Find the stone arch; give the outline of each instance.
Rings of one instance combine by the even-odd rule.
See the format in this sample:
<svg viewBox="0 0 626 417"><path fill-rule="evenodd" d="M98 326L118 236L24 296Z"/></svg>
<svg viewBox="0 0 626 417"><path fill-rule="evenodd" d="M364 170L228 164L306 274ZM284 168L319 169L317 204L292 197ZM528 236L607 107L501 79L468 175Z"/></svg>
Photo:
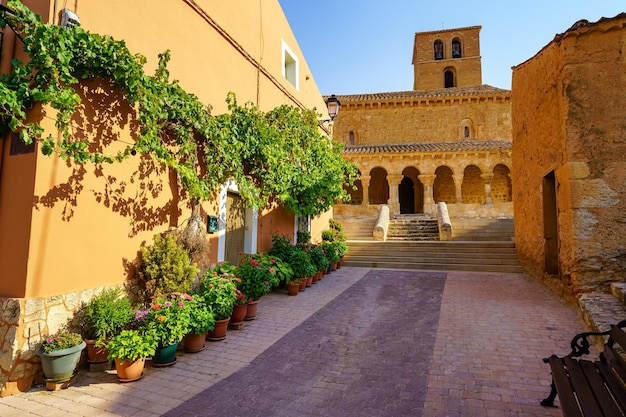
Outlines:
<svg viewBox="0 0 626 417"><path fill-rule="evenodd" d="M354 183L354 188L344 185L344 188L350 197L348 204L355 205L361 205L363 201L363 188L362 183L360 179L361 173L359 169L358 174L359 178Z"/></svg>
<svg viewBox="0 0 626 417"><path fill-rule="evenodd" d="M502 202L512 202L512 185L509 167L503 164L497 164L493 169L493 177L491 181L491 195L493 203Z"/></svg>
<svg viewBox="0 0 626 417"><path fill-rule="evenodd" d="M443 70L444 82L444 88L448 88L455 87L457 79L456 75L456 71L454 67L447 67Z"/></svg>
<svg viewBox="0 0 626 417"><path fill-rule="evenodd" d="M461 58L463 54L462 53L462 45L461 40L457 37L456 37L452 40L451 44L451 48L452 58Z"/></svg>
<svg viewBox="0 0 626 417"><path fill-rule="evenodd" d="M389 186L387 178L387 172L384 168L378 167L374 167L370 172L370 182L368 190L369 200L369 204L387 204L389 199Z"/></svg>
<svg viewBox="0 0 626 417"><path fill-rule="evenodd" d="M456 190L454 182L453 173L452 169L447 166L439 166L435 171L435 177L433 185L433 199L435 203L444 202L450 204L454 204L456 201Z"/></svg>
<svg viewBox="0 0 626 417"><path fill-rule="evenodd" d="M433 55L434 60L442 60L444 57L444 46L443 42L439 39L434 42L433 46L434 52L433 50L434 55L434 57Z"/></svg>
<svg viewBox="0 0 626 417"><path fill-rule="evenodd" d="M398 188L399 201L400 205L400 214L423 213L424 199L424 187L419 178L420 173L418 169L414 167L406 167L402 172L403 178Z"/></svg>
<svg viewBox="0 0 626 417"><path fill-rule="evenodd" d="M481 175L482 173L481 169L475 165L469 165L464 169L463 181L461 187L462 202L465 204L485 204L486 200L486 195L484 181Z"/></svg>

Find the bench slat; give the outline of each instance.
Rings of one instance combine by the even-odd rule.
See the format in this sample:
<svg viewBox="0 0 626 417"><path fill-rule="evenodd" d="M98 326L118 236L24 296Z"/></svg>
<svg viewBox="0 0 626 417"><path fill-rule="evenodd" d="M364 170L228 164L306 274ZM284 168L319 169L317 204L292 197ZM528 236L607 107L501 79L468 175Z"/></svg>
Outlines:
<svg viewBox="0 0 626 417"><path fill-rule="evenodd" d="M602 410L603 416L621 416L623 415L614 400L607 388L607 387L603 378L603 374L599 373L597 366L602 364L599 362L592 362L584 360L579 362L581 367L585 375L588 385L592 389L595 400Z"/></svg>
<svg viewBox="0 0 626 417"><path fill-rule="evenodd" d="M598 370L602 376L613 396L616 402L619 406L621 410L625 411L621 414L626 414L626 387L622 381L617 376L614 371L608 363L599 361L595 364Z"/></svg>
<svg viewBox="0 0 626 417"><path fill-rule="evenodd" d="M562 412L565 417L583 417L578 407L568 375L565 369L565 366L563 358L553 357L549 357L549 363L551 370L554 384L557 390Z"/></svg>
<svg viewBox="0 0 626 417"><path fill-rule="evenodd" d="M590 387L581 366L581 363L586 362L590 363L589 361L581 360L575 360L567 357L563 360L569 372L571 383L575 393L579 400L579 404L584 415L589 416L601 416L602 412Z"/></svg>

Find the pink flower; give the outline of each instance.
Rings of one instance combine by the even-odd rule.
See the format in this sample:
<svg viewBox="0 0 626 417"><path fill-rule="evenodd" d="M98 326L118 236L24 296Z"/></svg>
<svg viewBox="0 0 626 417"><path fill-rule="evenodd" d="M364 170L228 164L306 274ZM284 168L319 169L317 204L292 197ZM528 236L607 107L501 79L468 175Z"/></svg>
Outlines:
<svg viewBox="0 0 626 417"><path fill-rule="evenodd" d="M271 264L275 264L277 262L273 259L271 259L270 262Z"/></svg>
<svg viewBox="0 0 626 417"><path fill-rule="evenodd" d="M178 301L178 306L180 307L184 307L185 303L184 305L184 302L180 301L179 303Z"/></svg>
<svg viewBox="0 0 626 417"><path fill-rule="evenodd" d="M269 271L270 273L274 274L275 273L275 269L271 267L270 266Z"/></svg>
<svg viewBox="0 0 626 417"><path fill-rule="evenodd" d="M172 303L168 301L164 303L164 306L167 307L171 307L172 305Z"/></svg>

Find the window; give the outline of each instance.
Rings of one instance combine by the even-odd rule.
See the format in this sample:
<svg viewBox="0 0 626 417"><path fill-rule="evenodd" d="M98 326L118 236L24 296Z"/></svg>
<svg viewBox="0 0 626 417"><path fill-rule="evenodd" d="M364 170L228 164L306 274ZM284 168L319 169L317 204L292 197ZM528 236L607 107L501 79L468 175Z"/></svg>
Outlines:
<svg viewBox="0 0 626 417"><path fill-rule="evenodd" d="M465 126L464 129L464 138L468 139L469 137L470 139L470 130L468 126Z"/></svg>
<svg viewBox="0 0 626 417"><path fill-rule="evenodd" d="M434 59L437 60L442 60L443 58L443 42L439 40L438 40L434 42Z"/></svg>
<svg viewBox="0 0 626 417"><path fill-rule="evenodd" d="M444 73L444 87L447 88L455 87L455 78L454 71L450 69L447 69Z"/></svg>
<svg viewBox="0 0 626 417"><path fill-rule="evenodd" d="M455 58L461 58L462 56L461 48L461 44L459 40L458 39L454 39L452 42L452 57Z"/></svg>
<svg viewBox="0 0 626 417"><path fill-rule="evenodd" d="M354 145L355 143L355 136L354 131L350 131L349 134L349 143L350 145Z"/></svg>
<svg viewBox="0 0 626 417"><path fill-rule="evenodd" d="M285 78L297 89L299 89L299 66L298 59L284 41L282 43L282 73Z"/></svg>

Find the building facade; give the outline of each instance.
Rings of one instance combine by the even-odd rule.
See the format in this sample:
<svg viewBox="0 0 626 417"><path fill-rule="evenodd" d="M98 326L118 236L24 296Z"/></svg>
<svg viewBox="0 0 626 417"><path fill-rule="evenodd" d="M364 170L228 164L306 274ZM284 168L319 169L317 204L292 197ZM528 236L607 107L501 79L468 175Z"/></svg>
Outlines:
<svg viewBox="0 0 626 417"><path fill-rule="evenodd" d="M410 91L339 96L342 106L333 128L334 139L345 144L344 156L360 168L361 177L350 203L335 206L335 216L339 218L375 218L381 205L388 205L391 215L418 213L435 214L436 203L445 202L452 217L513 217L511 176L512 161L511 108L510 91L482 84L479 26L456 29L416 33L413 51L414 89Z"/></svg>
<svg viewBox="0 0 626 417"><path fill-rule="evenodd" d="M130 274L129 266L136 257L142 243L150 243L154 234L183 226L192 216L189 201L184 199L175 176L151 159L138 155L121 164L106 166L70 164L56 157L43 156L38 149L23 147L14 132L0 139L0 396L29 388L40 367L34 352L42 334L55 332L100 288L123 284ZM149 0L96 2L85 0L73 0L68 2L23 0L24 4L51 24L61 25L69 15L85 30L123 40L130 51L146 56L145 72L151 75L157 68L159 54L169 49L171 56L168 66L171 80L177 80L182 88L212 106L212 115L228 112L226 99L229 92L234 92L239 103L251 102L263 112L285 104L323 112L325 104L296 40L277 0L237 0L225 2L202 0ZM218 218L218 231L206 234L211 246L208 263L237 260L239 252L252 253L269 249L273 232L295 233L297 221L293 214L278 207L259 211L246 208L239 197L236 183L227 183L218 191L215 200L202 204L203 215ZM132 111L111 85L96 79L82 83L79 89L84 104L72 120L72 133L97 144L105 141L114 148L116 143L132 143L140 127ZM20 38L7 26L2 33L2 56L0 70L4 73L11 71L11 58L25 59ZM28 115L49 133L56 132L53 109L35 106ZM330 218L329 212L313 220L312 235L318 237Z"/></svg>
<svg viewBox="0 0 626 417"><path fill-rule="evenodd" d="M513 112L513 195L515 203L515 236L520 260L527 271L568 299L575 299L578 294L596 291L606 291L610 282L623 281L626 261L624 212L626 208L626 163L623 156L626 152L624 113L626 102L626 62L623 55L626 32L626 13L610 18L605 18L593 23L583 20L577 22L567 31L558 35L533 57L513 68L512 88Z"/></svg>

